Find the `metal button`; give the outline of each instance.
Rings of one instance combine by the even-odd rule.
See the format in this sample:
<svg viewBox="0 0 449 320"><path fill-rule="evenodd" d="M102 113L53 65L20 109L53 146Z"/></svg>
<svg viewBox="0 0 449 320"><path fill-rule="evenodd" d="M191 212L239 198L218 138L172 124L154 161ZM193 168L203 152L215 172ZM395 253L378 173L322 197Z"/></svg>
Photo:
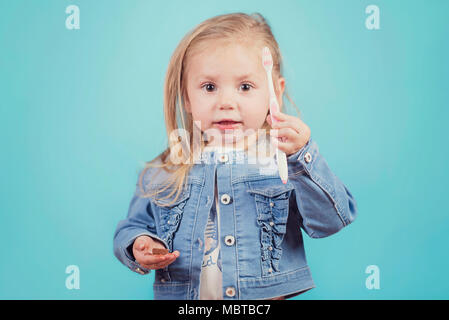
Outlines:
<svg viewBox="0 0 449 320"><path fill-rule="evenodd" d="M227 162L228 160L229 159L227 154L221 154L219 157L219 161L223 163Z"/></svg>
<svg viewBox="0 0 449 320"><path fill-rule="evenodd" d="M307 152L304 157L305 161L308 163L310 163L312 161L312 157L310 153L308 152Z"/></svg>
<svg viewBox="0 0 449 320"><path fill-rule="evenodd" d="M268 249L270 251L274 250L273 249L272 246L269 246Z"/></svg>
<svg viewBox="0 0 449 320"><path fill-rule="evenodd" d="M141 274L145 274L144 273L138 266L135 270L137 272Z"/></svg>
<svg viewBox="0 0 449 320"><path fill-rule="evenodd" d="M269 222L270 226L274 226L274 222L272 221Z"/></svg>
<svg viewBox="0 0 449 320"><path fill-rule="evenodd" d="M235 295L235 288L233 287L228 287L225 292L228 297L234 297Z"/></svg>
<svg viewBox="0 0 449 320"><path fill-rule="evenodd" d="M225 237L225 244L229 246L232 246L234 244L235 240L235 238L231 235L229 235Z"/></svg>
<svg viewBox="0 0 449 320"><path fill-rule="evenodd" d="M270 202L270 206L273 207L274 205L274 203L272 202Z"/></svg>
<svg viewBox="0 0 449 320"><path fill-rule="evenodd" d="M161 280L159 280L163 283L167 282L166 281L166 279L165 278L161 278Z"/></svg>
<svg viewBox="0 0 449 320"><path fill-rule="evenodd" d="M231 200L231 197L227 194L223 194L221 197L221 203L225 204L229 204Z"/></svg>
<svg viewBox="0 0 449 320"><path fill-rule="evenodd" d="M272 273L273 271L272 267L271 269L270 267L268 270L269 273Z"/></svg>

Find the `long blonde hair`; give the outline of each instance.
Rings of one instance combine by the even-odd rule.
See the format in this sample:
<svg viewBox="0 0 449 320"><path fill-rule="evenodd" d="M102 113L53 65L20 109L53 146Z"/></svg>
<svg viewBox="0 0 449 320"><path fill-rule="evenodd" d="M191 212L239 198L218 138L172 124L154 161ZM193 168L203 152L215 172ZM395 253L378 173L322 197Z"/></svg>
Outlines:
<svg viewBox="0 0 449 320"><path fill-rule="evenodd" d="M258 42L261 48L266 45L271 51L273 60L273 75L275 79L282 76L282 58L278 44L273 35L270 26L262 15L256 12L250 15L243 13L232 13L213 17L206 20L187 33L178 45L170 59L164 83L164 116L169 146L153 160L145 163L145 168L140 172L138 184L143 197L151 197L170 188L171 192L163 199L170 198L176 191L176 196L171 202L160 205L169 206L176 202L187 183L187 176L194 163L189 159L193 159L194 145L194 126L191 114L186 112L184 108L184 99L187 95L185 72L189 58L212 40L241 41L248 43ZM163 188L152 192L145 192L142 186L145 174L148 169L157 167L163 169L170 174ZM185 161L175 164L170 160L170 151L174 144L179 144L179 140L173 141L171 134L176 131L189 133L189 137L184 137L189 144L181 148L181 158ZM285 89L285 94L288 99L295 107L299 115L299 111ZM262 128L269 132L270 125L265 121ZM202 138L200 141L199 150L202 150L205 145ZM280 90L275 86L276 94Z"/></svg>

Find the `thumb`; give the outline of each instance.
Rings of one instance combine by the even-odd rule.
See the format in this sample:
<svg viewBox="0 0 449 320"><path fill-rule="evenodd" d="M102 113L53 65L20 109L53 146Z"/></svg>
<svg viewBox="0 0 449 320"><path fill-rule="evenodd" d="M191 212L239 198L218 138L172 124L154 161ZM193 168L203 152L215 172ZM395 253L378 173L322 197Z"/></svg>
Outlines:
<svg viewBox="0 0 449 320"><path fill-rule="evenodd" d="M272 128L273 125L272 118L271 114L268 114L266 119L268 123Z"/></svg>
<svg viewBox="0 0 449 320"><path fill-rule="evenodd" d="M145 249L146 243L145 238L143 237L139 237L136 239L135 248L138 250L143 251Z"/></svg>
<svg viewBox="0 0 449 320"><path fill-rule="evenodd" d="M271 116L269 113L266 118L267 122L271 125Z"/></svg>

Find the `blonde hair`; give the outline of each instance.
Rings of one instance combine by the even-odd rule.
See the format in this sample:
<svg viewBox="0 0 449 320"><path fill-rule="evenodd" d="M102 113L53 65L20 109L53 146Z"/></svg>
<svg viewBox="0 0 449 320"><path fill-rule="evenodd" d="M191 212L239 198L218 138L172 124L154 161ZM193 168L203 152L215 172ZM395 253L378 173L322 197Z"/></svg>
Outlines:
<svg viewBox="0 0 449 320"><path fill-rule="evenodd" d="M170 198L176 192L175 198L169 203L161 206L169 206L176 202L183 190L187 185L187 176L193 164L194 138L194 126L191 114L186 112L184 108L184 99L187 95L185 72L189 58L199 51L211 41L241 41L245 43L256 43L261 44L260 48L266 46L271 50L273 61L273 75L275 79L282 76L282 58L278 44L273 35L270 26L262 15L256 12L250 15L243 13L232 13L213 17L206 20L187 33L178 45L170 59L164 83L164 116L169 146L153 160L146 163L144 168L140 173L138 185L144 197L151 197L174 186L171 191L164 199ZM170 173L167 183L161 190L145 193L142 184L147 169L157 167ZM170 158L170 151L174 144L179 144L178 139L171 141L169 136L178 129L182 129L189 133L189 145L182 147L181 152L182 164L174 164ZM285 94L288 99L295 107L299 116L300 112L285 89ZM270 125L265 121L262 128L269 132ZM202 138L200 142L199 150L203 150L205 145ZM275 91L280 92L275 85ZM180 118L181 124L177 125Z"/></svg>

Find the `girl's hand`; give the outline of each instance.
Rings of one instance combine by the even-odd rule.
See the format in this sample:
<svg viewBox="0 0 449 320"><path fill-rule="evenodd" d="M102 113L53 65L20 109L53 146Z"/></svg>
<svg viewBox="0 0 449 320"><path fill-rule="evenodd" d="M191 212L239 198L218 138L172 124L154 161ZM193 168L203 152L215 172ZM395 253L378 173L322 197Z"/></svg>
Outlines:
<svg viewBox="0 0 449 320"><path fill-rule="evenodd" d="M152 252L153 248L158 248L165 249L164 245L160 242L148 236L140 236L134 241L133 248L133 254L137 262L143 267L149 269L160 269L165 267L175 261L180 254L179 251L175 251L172 253L168 253L164 255L153 255Z"/></svg>
<svg viewBox="0 0 449 320"><path fill-rule="evenodd" d="M306 145L310 138L311 130L300 118L280 112L276 112L272 116L279 121L272 124L270 113L267 117L267 122L274 129L270 130L271 140L274 146L278 148L288 156L293 154L300 150L304 146Z"/></svg>

